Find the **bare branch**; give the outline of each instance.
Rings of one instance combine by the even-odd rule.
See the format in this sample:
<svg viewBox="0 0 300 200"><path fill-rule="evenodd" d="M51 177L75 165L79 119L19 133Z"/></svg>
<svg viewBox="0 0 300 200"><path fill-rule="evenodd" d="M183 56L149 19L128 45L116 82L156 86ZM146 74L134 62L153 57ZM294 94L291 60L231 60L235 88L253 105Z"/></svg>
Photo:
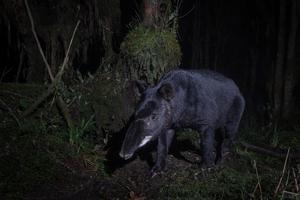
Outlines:
<svg viewBox="0 0 300 200"><path fill-rule="evenodd" d="M272 151L268 149L264 148L251 144L244 142L240 141L242 142L239 142L240 144L246 148L251 150L255 152L261 153L267 155L280 158L285 158L286 156L286 154L273 151ZM288 156L291 158L296 159L300 159L300 156L296 154L292 154Z"/></svg>
<svg viewBox="0 0 300 200"><path fill-rule="evenodd" d="M22 116L24 117L31 113L32 112L48 97L55 91L56 85L61 79L62 75L67 64L69 58L69 54L74 37L80 23L80 21L78 21L73 32L67 51L62 65L60 70L54 78L49 64L42 49L38 38L36 32L34 22L32 16L27 0L24 0L27 11L30 21L33 34L38 46L38 48L45 64L52 83L48 89L30 108L26 110ZM59 95L57 99L57 102L60 109L67 123L69 128L73 128L73 123L66 104L61 96Z"/></svg>
<svg viewBox="0 0 300 200"><path fill-rule="evenodd" d="M289 157L290 148L288 148L288 149L285 160L284 166L282 171L282 175L281 176L277 186L274 192L274 196L275 198L277 194L281 185L281 183L283 179L286 169L287 162Z"/></svg>
<svg viewBox="0 0 300 200"><path fill-rule="evenodd" d="M258 187L260 194L260 199L262 200L263 199L262 194L262 189L259 176L258 173L256 161L254 159L254 164L253 165L255 169L256 173L257 181L258 181L256 185L255 189L253 193L253 196L255 196L255 193Z"/></svg>
<svg viewBox="0 0 300 200"><path fill-rule="evenodd" d="M21 126L21 124L19 120L15 114L14 114L12 110L5 102L0 99L0 101L8 110L10 114L17 123L20 128Z"/></svg>
<svg viewBox="0 0 300 200"><path fill-rule="evenodd" d="M34 23L30 8L28 4L27 0L24 0L26 8L29 18L31 25L32 31L38 47L40 53L48 71L49 76L50 76L51 81L55 80L54 79L53 74L52 74L50 66L45 56L40 43L36 32Z"/></svg>
<svg viewBox="0 0 300 200"><path fill-rule="evenodd" d="M292 172L295 184L296 193L297 192L299 192L299 187L297 178L294 168L292 168Z"/></svg>
<svg viewBox="0 0 300 200"><path fill-rule="evenodd" d="M69 54L74 38L77 30L80 23L80 20L78 20L73 32L72 35L67 51L65 57L61 68L57 76L61 77L63 73L67 63L69 59Z"/></svg>

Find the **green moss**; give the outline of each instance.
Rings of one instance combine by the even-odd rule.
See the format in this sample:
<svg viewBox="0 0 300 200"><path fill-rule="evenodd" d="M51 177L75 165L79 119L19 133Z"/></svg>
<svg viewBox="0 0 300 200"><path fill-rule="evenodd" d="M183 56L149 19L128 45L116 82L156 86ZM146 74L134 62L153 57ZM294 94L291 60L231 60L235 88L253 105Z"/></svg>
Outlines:
<svg viewBox="0 0 300 200"><path fill-rule="evenodd" d="M173 30L168 28L160 29L162 30L151 28L145 27L144 25L140 24L130 31L121 45L121 52L125 58L126 63L129 65L130 70L130 74L132 78L138 79L142 77L147 77L148 82L152 83L160 77L162 73L171 68L177 66L180 62L181 56L181 52L179 44L176 37L176 32Z"/></svg>

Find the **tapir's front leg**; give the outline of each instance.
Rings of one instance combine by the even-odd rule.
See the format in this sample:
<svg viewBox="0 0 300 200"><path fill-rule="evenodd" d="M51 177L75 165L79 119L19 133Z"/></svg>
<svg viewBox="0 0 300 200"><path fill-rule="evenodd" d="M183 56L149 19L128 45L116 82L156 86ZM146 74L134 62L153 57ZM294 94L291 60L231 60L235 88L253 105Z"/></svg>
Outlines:
<svg viewBox="0 0 300 200"><path fill-rule="evenodd" d="M204 168L209 168L214 166L214 158L213 154L214 146L214 129L208 126L206 126L201 128L201 136L202 160L201 167Z"/></svg>
<svg viewBox="0 0 300 200"><path fill-rule="evenodd" d="M169 148L170 146L175 133L173 129L168 129L166 132L161 135L158 139L157 153L156 162L154 166L151 170L151 176L153 176L157 173L165 169L166 165L166 158L168 154Z"/></svg>

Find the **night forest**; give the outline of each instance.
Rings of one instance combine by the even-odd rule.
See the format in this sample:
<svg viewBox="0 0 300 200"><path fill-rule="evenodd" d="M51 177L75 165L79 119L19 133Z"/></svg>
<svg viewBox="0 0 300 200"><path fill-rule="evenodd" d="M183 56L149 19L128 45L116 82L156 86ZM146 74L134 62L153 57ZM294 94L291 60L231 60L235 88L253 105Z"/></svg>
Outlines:
<svg viewBox="0 0 300 200"><path fill-rule="evenodd" d="M160 199L260 199L300 199L300 19L300 1L294 0L129 0L0 0L0 199L6 200L17 199L73 200L120 199L137 200ZM245 108L230 150L222 157L222 161L205 168L201 167L207 153L204 133L191 127L176 128L174 137L166 146L166 168L156 173L150 173L161 155L162 130L158 139L147 135L129 160L123 159L119 153L124 142L123 148L130 148L146 129L137 123L137 109L142 106L151 88L159 87L163 75L175 69L188 70L203 70L212 74L219 73L234 81L245 101ZM184 102L168 106L176 94L173 88L158 88L157 96L165 107L159 111L167 110L167 117L174 118L175 112ZM211 133L213 150L209 150L209 155L218 156L218 139L225 137L220 127ZM187 100L195 99L196 93L190 91ZM130 130L135 130L137 136L129 138ZM147 111L152 112L156 107L150 105ZM221 82L223 76L215 78ZM211 88L218 87L212 83ZM222 87L227 88L225 82Z"/></svg>

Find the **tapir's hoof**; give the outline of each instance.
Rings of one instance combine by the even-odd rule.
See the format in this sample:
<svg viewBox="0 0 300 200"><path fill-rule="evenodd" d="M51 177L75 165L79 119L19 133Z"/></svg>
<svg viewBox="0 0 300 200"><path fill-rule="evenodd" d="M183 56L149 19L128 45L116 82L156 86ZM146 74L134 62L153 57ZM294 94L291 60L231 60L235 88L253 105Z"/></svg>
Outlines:
<svg viewBox="0 0 300 200"><path fill-rule="evenodd" d="M150 178L154 178L155 176L160 175L164 173L164 168L160 167L162 166L157 166L155 165L151 170L149 174Z"/></svg>
<svg viewBox="0 0 300 200"><path fill-rule="evenodd" d="M216 167L217 166L213 163L200 163L200 167L201 171L208 172L214 171L214 170Z"/></svg>
<svg viewBox="0 0 300 200"><path fill-rule="evenodd" d="M219 166L219 165L223 165L225 161L231 158L232 154L232 152L228 151L222 153L222 157L218 158L215 163Z"/></svg>
<svg viewBox="0 0 300 200"><path fill-rule="evenodd" d="M218 158L215 163L216 167L217 166L223 165L224 161L224 158Z"/></svg>

